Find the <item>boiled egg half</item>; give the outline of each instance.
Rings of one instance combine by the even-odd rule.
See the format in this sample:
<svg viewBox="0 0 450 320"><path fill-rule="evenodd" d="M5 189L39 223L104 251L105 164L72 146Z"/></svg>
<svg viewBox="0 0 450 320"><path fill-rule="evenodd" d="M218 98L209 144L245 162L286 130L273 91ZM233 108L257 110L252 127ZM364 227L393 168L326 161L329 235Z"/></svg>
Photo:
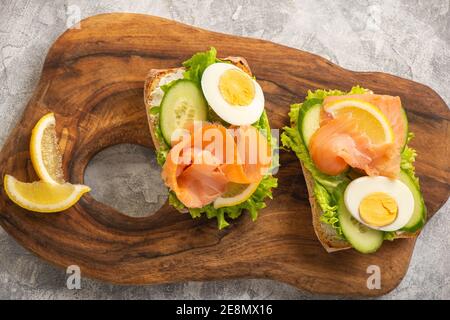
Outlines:
<svg viewBox="0 0 450 320"><path fill-rule="evenodd" d="M247 74L237 67L231 64L225 63L214 63L206 68L202 76L201 85L203 93L208 103L217 115L229 124L236 125L243 125L255 123L260 117L264 109L264 94L259 84Z"/></svg>
<svg viewBox="0 0 450 320"><path fill-rule="evenodd" d="M354 218L363 224L373 229L385 231L395 231L400 229L408 223L412 216L414 209L414 201L413 194L405 184L399 180L380 176L365 176L353 180L347 187L344 193L344 203L348 210Z"/></svg>

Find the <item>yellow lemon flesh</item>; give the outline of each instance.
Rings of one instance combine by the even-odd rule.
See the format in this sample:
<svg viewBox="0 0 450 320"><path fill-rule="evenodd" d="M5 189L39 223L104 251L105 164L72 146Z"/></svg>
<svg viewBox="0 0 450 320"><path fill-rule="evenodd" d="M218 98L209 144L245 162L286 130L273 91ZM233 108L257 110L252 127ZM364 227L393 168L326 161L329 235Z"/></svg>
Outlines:
<svg viewBox="0 0 450 320"><path fill-rule="evenodd" d="M71 184L64 181L62 166L62 156L58 144L55 127L56 123L53 113L49 113L41 118L33 129L30 144L30 150L31 160L34 168L41 181L29 183L22 182L9 175L5 175L4 180L4 188L9 198L16 204L25 209L36 212L58 212L63 211L74 205L81 197L85 193L91 190L88 186Z"/></svg>
<svg viewBox="0 0 450 320"><path fill-rule="evenodd" d="M359 208L359 213L362 220L369 225L376 227L382 227L390 224L396 220L398 212L398 206L394 198L387 194L383 192L375 192L366 196L361 202Z"/></svg>
<svg viewBox="0 0 450 320"><path fill-rule="evenodd" d="M226 102L233 106L245 106L249 105L253 100L255 96L255 90L253 82L249 76L242 71L233 69L229 69L223 73L220 77L219 82L219 88L222 96Z"/></svg>
<svg viewBox="0 0 450 320"><path fill-rule="evenodd" d="M363 129L373 143L390 143L394 141L394 134L391 125L388 120L378 107L364 101L356 99L342 99L325 105L324 110L336 118L336 117L348 114L354 119L355 119L359 127Z"/></svg>
<svg viewBox="0 0 450 320"><path fill-rule="evenodd" d="M74 205L81 197L85 193L90 191L90 188L84 185L74 185L69 183L57 184L41 181L29 183L22 182L9 175L5 175L4 182L5 191L10 199L15 203L21 207L28 210L38 212L58 212L63 211Z"/></svg>
<svg viewBox="0 0 450 320"><path fill-rule="evenodd" d="M237 205L245 201L250 198L257 188L260 182L254 182L256 183L247 184L229 183L226 192L220 197L215 200L213 204L215 209L219 208Z"/></svg>
<svg viewBox="0 0 450 320"><path fill-rule="evenodd" d="M30 143L30 155L33 166L39 178L43 181L55 184L60 184L65 182L62 167L62 156L58 144L55 127L56 123L55 118L53 113L49 113L41 118L35 126L32 132Z"/></svg>

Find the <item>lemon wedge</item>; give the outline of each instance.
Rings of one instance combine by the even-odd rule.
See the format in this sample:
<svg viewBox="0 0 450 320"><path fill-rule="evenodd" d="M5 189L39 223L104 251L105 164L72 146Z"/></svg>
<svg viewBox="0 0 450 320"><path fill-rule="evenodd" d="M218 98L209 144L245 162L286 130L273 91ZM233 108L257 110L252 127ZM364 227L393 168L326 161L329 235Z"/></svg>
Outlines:
<svg viewBox="0 0 450 320"><path fill-rule="evenodd" d="M257 188L260 182L254 182L256 183L247 184L229 183L227 190L223 195L215 200L213 204L216 209L224 207L233 206L237 205L245 201L250 198Z"/></svg>
<svg viewBox="0 0 450 320"><path fill-rule="evenodd" d="M58 212L63 211L74 205L81 197L85 193L90 191L90 188L84 185L79 185L67 183L61 184L56 184L43 181L28 183L22 182L9 175L5 175L4 180L4 188L9 198L16 204L25 209L36 212Z"/></svg>
<svg viewBox="0 0 450 320"><path fill-rule="evenodd" d="M364 101L350 98L351 99L344 99L333 102L324 106L324 110L329 113L334 117L341 115L350 113L353 119L355 119L360 127L362 127L373 143L390 143L394 141L394 134L391 125L386 117L379 108L374 105Z"/></svg>
<svg viewBox="0 0 450 320"><path fill-rule="evenodd" d="M32 164L38 176L42 181L54 184L61 184L65 182L62 167L62 156L58 144L55 127L56 123L55 118L53 113L48 113L39 120L32 131L30 143L30 153Z"/></svg>
<svg viewBox="0 0 450 320"><path fill-rule="evenodd" d="M22 182L9 175L4 175L4 188L9 198L16 204L25 209L36 212L58 212L63 211L74 205L81 197L85 193L91 190L88 186L84 185L65 183L62 167L62 155L59 149L58 141L55 128L56 124L55 118L53 113L49 113L40 119L32 131L30 146L30 154L33 166L41 181L34 182L30 183Z"/></svg>

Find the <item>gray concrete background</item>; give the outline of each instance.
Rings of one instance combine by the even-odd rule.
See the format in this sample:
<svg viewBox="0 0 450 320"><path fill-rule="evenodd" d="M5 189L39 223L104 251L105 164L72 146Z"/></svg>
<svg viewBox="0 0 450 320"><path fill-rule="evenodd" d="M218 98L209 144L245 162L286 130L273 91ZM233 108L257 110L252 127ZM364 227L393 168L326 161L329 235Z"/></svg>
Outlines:
<svg viewBox="0 0 450 320"><path fill-rule="evenodd" d="M12 1L0 0L0 146L2 146L11 128L15 126L37 82L45 55L50 45L67 27L67 12L79 8L83 18L100 13L121 11L153 14L216 31L265 39L318 54L346 68L363 71L379 71L391 73L429 85L441 95L448 105L450 101L450 0L360 1L353 0L325 1L241 1L237 0L177 1L124 1L112 0L90 1ZM244 280L184 283L153 286L115 286L83 278L81 290L69 291L65 286L65 271L50 266L22 248L0 228L0 299L172 299L176 298L199 299L209 298L264 299L301 299L324 298L299 291L288 285L266 280ZM92 162L87 171L86 181L93 187L93 196L133 215L145 215L144 206L152 205L156 208L163 199L154 198L149 190L163 190L163 185L149 186L149 181L158 181L159 171L155 168L153 151L134 146L119 146L99 154ZM389 299L450 299L450 214L450 206L448 202L428 224L418 240L408 273L397 289L382 298ZM144 176L137 176L132 172L149 169ZM132 160L128 155L131 151L135 155ZM120 183L126 187L116 188Z"/></svg>

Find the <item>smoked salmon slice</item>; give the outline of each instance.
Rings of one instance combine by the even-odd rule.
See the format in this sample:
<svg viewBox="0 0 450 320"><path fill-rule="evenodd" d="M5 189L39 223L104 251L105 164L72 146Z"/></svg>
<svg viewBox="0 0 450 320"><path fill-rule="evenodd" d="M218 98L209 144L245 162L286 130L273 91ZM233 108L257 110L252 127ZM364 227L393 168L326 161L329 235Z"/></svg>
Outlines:
<svg viewBox="0 0 450 320"><path fill-rule="evenodd" d="M162 170L162 177L165 183L177 196L180 201L188 208L200 208L212 202L226 192L228 183L238 183L247 184L261 181L263 176L270 166L270 157L267 164L267 158L261 157L251 158L252 153L251 148L257 145L257 154L270 150L266 138L260 134L258 130L250 125L230 130L220 125L203 122L198 127L191 125L186 129L185 137L175 144L169 152ZM247 137L250 132L252 137L248 143L244 144L243 137Z"/></svg>
<svg viewBox="0 0 450 320"><path fill-rule="evenodd" d="M406 137L405 133L407 130L407 122L405 122L400 97L396 96L383 95L371 94L354 94L356 95L334 96L329 96L324 99L324 106L336 101L344 99L355 99L364 101L372 104L376 106L383 113L390 123L395 137L395 144L399 149L403 148L403 147L406 142Z"/></svg>
<svg viewBox="0 0 450 320"><path fill-rule="evenodd" d="M405 132L406 128L400 98L383 95L362 94L358 95L332 96L326 97L323 104L325 110L327 104L344 99L358 99L373 104L384 114L391 125L394 135L394 143L373 143L364 131L364 128L359 127L357 121L347 114L333 118L323 110L321 113L320 127L310 139L309 149L312 159L319 170L330 175L338 175L351 167L363 170L370 176L376 176L380 175L394 178L398 176L400 168L400 153L406 138Z"/></svg>
<svg viewBox="0 0 450 320"><path fill-rule="evenodd" d="M267 142L267 138L260 133L257 129L249 125L245 125L238 127L231 127L234 131L236 151L234 157L235 163L230 165L229 163L222 166L221 168L231 182L244 184L248 184L260 181L265 173L269 170L271 163L271 149Z"/></svg>

